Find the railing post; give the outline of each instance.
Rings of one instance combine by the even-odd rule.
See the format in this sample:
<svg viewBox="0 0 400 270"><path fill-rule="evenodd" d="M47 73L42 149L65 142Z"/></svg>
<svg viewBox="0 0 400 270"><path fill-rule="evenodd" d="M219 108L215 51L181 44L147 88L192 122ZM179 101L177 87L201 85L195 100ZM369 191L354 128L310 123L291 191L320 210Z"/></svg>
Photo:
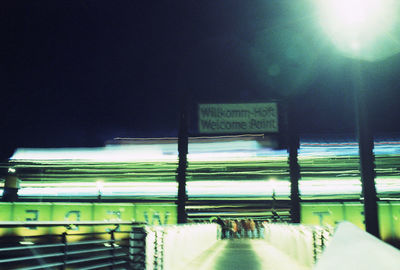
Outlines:
<svg viewBox="0 0 400 270"><path fill-rule="evenodd" d="M155 234L154 247L154 270L158 270L158 232L159 231L155 230Z"/></svg>
<svg viewBox="0 0 400 270"><path fill-rule="evenodd" d="M161 233L160 251L160 270L162 270L164 265L164 236L165 232L163 229Z"/></svg>
<svg viewBox="0 0 400 270"><path fill-rule="evenodd" d="M68 249L67 236L67 232L63 232L62 235L61 240L63 245L63 265L61 266L61 270L65 270L66 268L68 256Z"/></svg>
<svg viewBox="0 0 400 270"><path fill-rule="evenodd" d="M114 229L110 230L110 241L112 249L111 250L111 269L114 269L115 261L115 230L117 229Z"/></svg>
<svg viewBox="0 0 400 270"><path fill-rule="evenodd" d="M325 238L324 234L325 234L324 228L321 232L321 253L323 252L325 245Z"/></svg>
<svg viewBox="0 0 400 270"><path fill-rule="evenodd" d="M144 227L136 227L132 226L132 232L130 233L129 248L129 255L132 269L136 269L143 270L146 268L146 233Z"/></svg>
<svg viewBox="0 0 400 270"><path fill-rule="evenodd" d="M164 245L164 231L163 229L159 230L156 229L155 232L154 251L154 270L162 270L163 268Z"/></svg>
<svg viewBox="0 0 400 270"><path fill-rule="evenodd" d="M317 245L316 240L317 242L316 230L314 227L312 231L313 248L313 260L315 264L317 260Z"/></svg>

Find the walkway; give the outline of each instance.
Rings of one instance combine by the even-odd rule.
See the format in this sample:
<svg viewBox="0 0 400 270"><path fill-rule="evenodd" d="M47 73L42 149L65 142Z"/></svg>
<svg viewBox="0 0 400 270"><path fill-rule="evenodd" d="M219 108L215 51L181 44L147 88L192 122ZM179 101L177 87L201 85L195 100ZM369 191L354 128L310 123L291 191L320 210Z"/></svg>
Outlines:
<svg viewBox="0 0 400 270"><path fill-rule="evenodd" d="M268 244L265 240L257 239L235 239L231 240L223 240L219 241L209 249L204 252L187 266L184 269L203 270L236 270L259 270L263 269L284 270L306 270L310 268L299 265L294 261L279 250Z"/></svg>

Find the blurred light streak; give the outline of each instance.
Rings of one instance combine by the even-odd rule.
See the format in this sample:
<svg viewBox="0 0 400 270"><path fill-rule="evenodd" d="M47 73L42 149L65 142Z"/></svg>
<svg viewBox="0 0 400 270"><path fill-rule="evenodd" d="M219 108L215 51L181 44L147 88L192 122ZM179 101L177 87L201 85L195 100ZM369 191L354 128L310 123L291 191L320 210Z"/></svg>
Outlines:
<svg viewBox="0 0 400 270"><path fill-rule="evenodd" d="M177 158L177 143L147 144L126 145L110 145L100 148L27 149L22 148L17 150L10 161L18 176L19 169L31 169L41 168L45 173L34 175L38 181L22 181L19 197L68 196L97 196L101 189L101 196L134 196L145 198L161 196L175 198L177 193L177 185L175 181L175 174ZM202 142L193 141L190 147L187 190L189 198L243 198L250 197L271 198L274 191L277 199L287 199L290 195L290 183L287 171L287 150L273 150L264 147L256 141ZM358 158L358 145L354 142L324 143L316 142L303 142L300 147L299 157L303 178L300 182L300 193L302 198L315 196L336 195L354 195L359 197L361 193L361 184L358 178L358 170L352 162ZM377 175L376 183L378 194L400 194L398 163L395 158L400 154L400 141L375 141L376 164L386 164L377 168ZM41 177L48 177L49 181L40 181ZM91 176L90 180L85 182L85 175ZM194 181L189 181L194 176L199 177Z"/></svg>

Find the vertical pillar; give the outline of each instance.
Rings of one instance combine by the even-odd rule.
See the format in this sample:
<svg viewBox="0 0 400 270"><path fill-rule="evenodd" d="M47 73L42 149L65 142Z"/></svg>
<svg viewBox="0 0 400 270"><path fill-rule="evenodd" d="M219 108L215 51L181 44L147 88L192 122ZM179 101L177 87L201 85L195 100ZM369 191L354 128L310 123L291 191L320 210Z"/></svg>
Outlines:
<svg viewBox="0 0 400 270"><path fill-rule="evenodd" d="M133 224L132 229L132 230L130 234L129 247L129 252L130 264L133 270L134 269L138 269L142 270L146 269L146 240L147 234L145 228L142 226L138 227L134 225Z"/></svg>
<svg viewBox="0 0 400 270"><path fill-rule="evenodd" d="M114 269L116 258L116 247L115 236L115 232L119 225L118 224L116 228L111 230L110 233L110 241L111 247L112 247L110 251L111 259L111 269Z"/></svg>
<svg viewBox="0 0 400 270"><path fill-rule="evenodd" d="M61 266L61 270L63 270L67 269L68 251L68 245L67 236L67 232L64 232L63 231L61 240L63 245L62 248L63 255L62 258L63 265Z"/></svg>
<svg viewBox="0 0 400 270"><path fill-rule="evenodd" d="M298 163L298 159L299 137L298 132L296 127L295 114L296 116L295 107L295 101L291 101L286 111L288 115L287 128L288 132L287 136L288 158L289 170L291 186L291 192L290 196L291 202L291 208L290 212L292 223L300 223L300 219L301 215L300 210L299 184L300 174L300 167Z"/></svg>
<svg viewBox="0 0 400 270"><path fill-rule="evenodd" d="M17 176L13 174L9 174L8 176L7 174L5 181L3 194L2 199L3 201L10 202L16 201L18 198L19 183L20 181L17 177Z"/></svg>
<svg viewBox="0 0 400 270"><path fill-rule="evenodd" d="M288 160L290 173L291 188L291 192L290 196L291 200L291 218L293 223L300 223L300 206L299 187L300 171L300 167L298 163L298 153L299 137L290 139L289 150L289 162Z"/></svg>
<svg viewBox="0 0 400 270"><path fill-rule="evenodd" d="M181 106L178 139L178 143L179 163L177 171L178 193L177 208L178 220L178 224L182 224L187 222L186 209L187 194L186 191L186 171L187 165L188 143L188 124L186 107L185 100L183 100Z"/></svg>
<svg viewBox="0 0 400 270"><path fill-rule="evenodd" d="M362 195L364 202L364 214L366 230L369 233L380 239L378 216L377 196L375 182L375 169L373 149L374 147L373 135L369 127L367 110L366 97L367 91L366 86L363 82L363 78L361 72L361 63L357 63L360 64L355 67L354 78L354 93L356 101L357 134L359 147L360 170L362 187Z"/></svg>

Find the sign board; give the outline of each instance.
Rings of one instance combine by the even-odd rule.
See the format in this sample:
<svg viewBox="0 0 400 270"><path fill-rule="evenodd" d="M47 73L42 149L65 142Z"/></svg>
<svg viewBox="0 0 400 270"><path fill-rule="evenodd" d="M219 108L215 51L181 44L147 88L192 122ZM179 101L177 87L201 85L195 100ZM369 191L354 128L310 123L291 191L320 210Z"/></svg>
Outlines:
<svg viewBox="0 0 400 270"><path fill-rule="evenodd" d="M204 134L223 134L246 133L279 133L278 112L278 104L275 102L269 102L267 103L248 103L226 104L199 104L198 111L198 117L199 133Z"/></svg>

